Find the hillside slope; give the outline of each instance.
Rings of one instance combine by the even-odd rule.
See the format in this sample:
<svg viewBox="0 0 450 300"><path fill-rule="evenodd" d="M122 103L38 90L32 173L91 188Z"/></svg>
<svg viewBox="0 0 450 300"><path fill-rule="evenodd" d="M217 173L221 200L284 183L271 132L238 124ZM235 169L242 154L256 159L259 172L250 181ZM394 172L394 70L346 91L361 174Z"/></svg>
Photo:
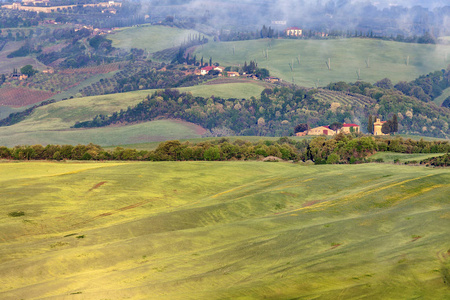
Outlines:
<svg viewBox="0 0 450 300"><path fill-rule="evenodd" d="M155 90L142 90L131 92L71 99L59 102L36 109L34 113L21 122L7 127L0 127L0 145L11 147L15 145L32 144L86 144L90 142L105 146L128 144L176 139L199 138L204 131L200 126L184 122L165 120L136 124L129 126L120 126L98 129L77 130L69 129L78 121L85 121L91 119L99 114L109 114L135 105L144 99L147 95L152 94ZM184 88L179 91L190 92L194 95L209 97L213 95L220 97L259 97L264 86L247 82L243 83L235 83L211 85L202 85Z"/></svg>
<svg viewBox="0 0 450 300"><path fill-rule="evenodd" d="M448 201L450 174L447 169L368 164L362 165L305 166L283 163L239 162L207 163L203 162L117 163L0 163L1 208L0 225L0 298L5 299L35 298L138 299L334 299L338 296L347 299L413 298L446 299L449 290L450 246L448 239L450 224L450 207Z"/></svg>
<svg viewBox="0 0 450 300"><path fill-rule="evenodd" d="M186 43L189 36L197 36L202 33L196 31L176 28L165 26L143 26L126 28L116 31L107 37L113 41L112 45L117 48L128 49L135 48L144 49L148 53L152 53L174 47L179 47L182 43Z"/></svg>
<svg viewBox="0 0 450 300"><path fill-rule="evenodd" d="M277 40L262 39L258 40L231 42L220 42L208 43L195 51L197 57L212 57L214 62L218 62L223 65L243 66L244 61L256 60L259 67L270 69L271 75L281 77L284 81L293 82L301 86L312 87L316 85L323 86L337 81L353 82L358 79L373 83L386 77L390 78L393 82L413 80L421 75L437 70L445 69L450 62L446 57L446 53L450 52L450 45L432 45L401 43L371 39L304 40L293 40L283 39ZM330 58L331 68L329 71L326 63ZM360 78L356 77L359 70ZM291 63L293 67L293 72L290 67Z"/></svg>

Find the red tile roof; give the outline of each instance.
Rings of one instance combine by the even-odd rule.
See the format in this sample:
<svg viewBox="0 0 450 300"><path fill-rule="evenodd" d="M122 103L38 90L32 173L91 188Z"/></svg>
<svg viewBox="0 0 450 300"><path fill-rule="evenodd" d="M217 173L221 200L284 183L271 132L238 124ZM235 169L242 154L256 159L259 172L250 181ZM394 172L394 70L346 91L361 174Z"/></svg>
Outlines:
<svg viewBox="0 0 450 300"><path fill-rule="evenodd" d="M352 124L348 124L344 123L343 126L344 127L359 127L359 125L355 124L350 123Z"/></svg>
<svg viewBox="0 0 450 300"><path fill-rule="evenodd" d="M204 67L200 70L208 71L209 73L209 71L214 69L216 67L210 66L206 66L208 67Z"/></svg>

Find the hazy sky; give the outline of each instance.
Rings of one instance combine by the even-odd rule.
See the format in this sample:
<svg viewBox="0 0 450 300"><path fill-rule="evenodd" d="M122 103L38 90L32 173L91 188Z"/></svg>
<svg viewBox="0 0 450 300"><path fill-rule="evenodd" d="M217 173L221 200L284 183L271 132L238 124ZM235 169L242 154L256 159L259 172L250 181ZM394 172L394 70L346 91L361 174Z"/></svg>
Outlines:
<svg viewBox="0 0 450 300"><path fill-rule="evenodd" d="M375 6L382 7L387 7L395 5L399 5L407 7L411 7L416 5L420 5L420 6L432 8L437 7L441 7L446 5L450 5L450 0L377 0L375 1L369 1L372 2ZM369 2L367 1L361 0L360 2Z"/></svg>

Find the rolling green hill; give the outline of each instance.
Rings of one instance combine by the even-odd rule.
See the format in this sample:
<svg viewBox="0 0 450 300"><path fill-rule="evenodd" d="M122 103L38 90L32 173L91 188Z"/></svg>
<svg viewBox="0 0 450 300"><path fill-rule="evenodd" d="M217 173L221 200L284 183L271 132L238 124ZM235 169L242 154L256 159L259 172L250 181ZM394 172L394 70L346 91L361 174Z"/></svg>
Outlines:
<svg viewBox="0 0 450 300"><path fill-rule="evenodd" d="M104 299L365 299L446 299L449 291L450 249L450 207L448 201L450 172L446 169L373 164L357 165L310 166L283 163L243 162L226 162L96 163L2 162L0 166L1 205L0 226L0 299L69 298Z"/></svg>
<svg viewBox="0 0 450 300"><path fill-rule="evenodd" d="M83 130L74 130L69 128L77 122L91 119L99 114L109 114L136 104L143 100L146 96L154 92L154 90L141 90L132 92L70 99L36 109L34 113L25 120L17 124L6 127L0 127L0 144L10 147L20 144L86 144L90 142L104 146L161 141L169 139L184 139L199 138L204 131L201 127L190 123L171 120L163 120L119 127L98 128ZM202 85L178 89L184 92L190 91L195 95L206 97L213 95L226 98L240 98L253 96L259 98L260 94L264 87L258 84L245 82L237 83Z"/></svg>
<svg viewBox="0 0 450 300"><path fill-rule="evenodd" d="M390 78L393 82L413 80L419 76L433 71L446 68L450 61L446 55L450 50L450 45L431 45L402 43L370 39L303 40L274 40L262 39L258 40L231 42L220 42L208 43L194 52L198 57L213 58L213 62L218 62L223 65L242 65L245 61L256 60L259 67L268 68L273 76L278 76L291 83L293 78L295 83L306 87L321 86L340 81L353 82L357 80L357 71L361 70L359 79L373 83L386 77ZM326 63L330 57L332 70L328 70ZM293 73L290 66L293 62ZM365 65L367 59L369 68Z"/></svg>
<svg viewBox="0 0 450 300"><path fill-rule="evenodd" d="M189 35L197 35L201 33L193 30L187 30L165 26L140 26L138 27L128 27L115 32L115 33L107 37L113 41L112 45L115 47L127 49L136 48L143 49L151 53L174 47L179 47L182 43L187 41Z"/></svg>

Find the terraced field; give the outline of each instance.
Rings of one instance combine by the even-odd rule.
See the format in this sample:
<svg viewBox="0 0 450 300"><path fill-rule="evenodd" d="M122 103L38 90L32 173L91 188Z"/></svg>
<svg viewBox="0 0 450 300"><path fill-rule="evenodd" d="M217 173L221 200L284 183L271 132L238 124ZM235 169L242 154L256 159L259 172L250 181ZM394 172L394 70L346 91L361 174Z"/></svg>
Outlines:
<svg viewBox="0 0 450 300"><path fill-rule="evenodd" d="M321 100L328 103L338 103L344 105L354 105L356 104L360 106L364 107L372 105L375 100L369 97L361 95L348 93L338 92L322 89L318 89L318 93L314 94L314 98Z"/></svg>
<svg viewBox="0 0 450 300"><path fill-rule="evenodd" d="M0 262L0 299L7 299L375 299L448 299L450 262L450 205L448 201L450 170L380 164L311 166L283 163L245 162L161 162L157 163L1 162L0 167Z"/></svg>

